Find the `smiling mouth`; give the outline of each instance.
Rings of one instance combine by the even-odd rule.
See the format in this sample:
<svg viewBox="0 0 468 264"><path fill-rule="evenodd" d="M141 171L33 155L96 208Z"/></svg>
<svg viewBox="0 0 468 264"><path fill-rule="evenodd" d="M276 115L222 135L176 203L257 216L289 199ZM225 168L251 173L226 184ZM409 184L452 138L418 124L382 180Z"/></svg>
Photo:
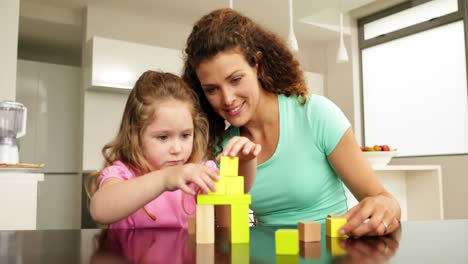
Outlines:
<svg viewBox="0 0 468 264"><path fill-rule="evenodd" d="M228 110L226 109L224 110L228 115L233 116L238 115L241 111L245 103L245 100L243 103L236 107Z"/></svg>

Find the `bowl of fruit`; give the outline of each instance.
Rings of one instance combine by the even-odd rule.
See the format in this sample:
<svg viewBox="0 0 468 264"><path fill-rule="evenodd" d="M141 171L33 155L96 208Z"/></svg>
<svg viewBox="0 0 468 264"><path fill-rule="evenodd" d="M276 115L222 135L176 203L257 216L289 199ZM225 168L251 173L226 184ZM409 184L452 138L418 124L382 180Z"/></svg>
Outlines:
<svg viewBox="0 0 468 264"><path fill-rule="evenodd" d="M384 166L388 164L391 160L393 157L397 155L397 153L396 149L392 149L387 145L375 145L372 147L367 147L369 146L361 147L361 150L368 160L371 165L374 166Z"/></svg>

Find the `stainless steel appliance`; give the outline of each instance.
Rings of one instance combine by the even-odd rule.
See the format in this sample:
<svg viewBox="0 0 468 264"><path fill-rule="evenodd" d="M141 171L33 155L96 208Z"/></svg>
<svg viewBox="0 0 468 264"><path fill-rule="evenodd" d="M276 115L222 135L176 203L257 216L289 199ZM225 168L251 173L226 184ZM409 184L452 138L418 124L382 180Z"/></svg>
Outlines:
<svg viewBox="0 0 468 264"><path fill-rule="evenodd" d="M0 163L9 163L14 164L19 162L19 157L18 150L17 139L25 135L26 131L26 127L27 109L22 103L7 100L5 101L0 101Z"/></svg>

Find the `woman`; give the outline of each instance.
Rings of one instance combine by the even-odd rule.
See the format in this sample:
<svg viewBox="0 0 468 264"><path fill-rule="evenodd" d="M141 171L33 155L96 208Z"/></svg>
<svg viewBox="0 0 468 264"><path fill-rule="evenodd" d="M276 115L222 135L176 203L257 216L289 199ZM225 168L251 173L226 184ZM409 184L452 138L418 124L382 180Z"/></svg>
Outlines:
<svg viewBox="0 0 468 264"><path fill-rule="evenodd" d="M198 95L202 107L208 116L210 124L210 141L213 151L213 157L222 151L224 155L236 155L247 139L262 146L262 150L257 157L257 175L250 192L252 196L252 207L260 225L296 225L299 220L323 221L328 214L343 214L349 221L339 232L353 236L385 235L399 228L400 208L397 201L381 185L357 144L349 122L339 108L325 97L308 94L299 64L285 44L278 36L264 29L250 19L231 9L219 9L201 18L194 26L187 43L183 78ZM343 182L361 203L348 211ZM232 125L225 131L225 121Z"/></svg>

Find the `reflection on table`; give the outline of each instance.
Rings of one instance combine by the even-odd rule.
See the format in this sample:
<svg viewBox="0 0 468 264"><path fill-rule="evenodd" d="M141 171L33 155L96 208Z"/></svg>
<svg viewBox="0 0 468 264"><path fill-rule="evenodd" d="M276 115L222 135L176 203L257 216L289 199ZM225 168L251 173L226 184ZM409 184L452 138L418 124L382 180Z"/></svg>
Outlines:
<svg viewBox="0 0 468 264"><path fill-rule="evenodd" d="M96 249L91 258L91 263L204 263L208 264L213 263L305 263L309 262L328 263L383 263L388 261L396 252L401 234L401 229L393 234L383 237L378 237L354 239L352 238L346 239L330 238L322 235L321 242L300 243L300 254L295 256L275 255L274 232L278 227L256 227L251 229L251 244L230 244L228 239L229 233L227 229L217 228L215 245L205 244L196 245L194 236L189 236L185 229L176 229L104 230L96 236Z"/></svg>

